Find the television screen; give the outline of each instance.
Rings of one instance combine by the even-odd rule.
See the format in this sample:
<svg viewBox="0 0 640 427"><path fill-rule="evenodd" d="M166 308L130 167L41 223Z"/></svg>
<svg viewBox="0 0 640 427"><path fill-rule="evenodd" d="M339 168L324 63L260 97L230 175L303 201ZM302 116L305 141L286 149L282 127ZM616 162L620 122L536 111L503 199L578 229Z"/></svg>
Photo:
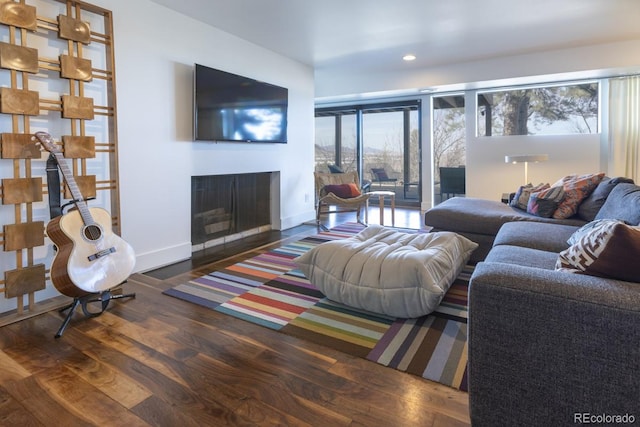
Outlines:
<svg viewBox="0 0 640 427"><path fill-rule="evenodd" d="M288 89L196 64L195 68L194 97L194 126L195 140L216 141L254 142L287 143L287 123Z"/></svg>

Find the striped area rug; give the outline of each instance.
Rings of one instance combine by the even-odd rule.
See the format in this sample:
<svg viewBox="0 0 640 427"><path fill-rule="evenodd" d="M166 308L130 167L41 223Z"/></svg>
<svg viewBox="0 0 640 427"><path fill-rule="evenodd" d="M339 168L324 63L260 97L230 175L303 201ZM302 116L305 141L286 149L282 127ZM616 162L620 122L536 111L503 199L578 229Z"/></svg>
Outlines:
<svg viewBox="0 0 640 427"><path fill-rule="evenodd" d="M348 223L278 248L165 291L165 294L207 307L228 315L310 341L402 371L416 375L462 390L467 391L466 367L467 363L467 293L469 279L474 267L467 266L458 277L436 311L430 315L414 319L394 318L345 306L325 298L295 266L293 259L312 248L326 241L347 238L362 230L363 226L356 223Z"/></svg>

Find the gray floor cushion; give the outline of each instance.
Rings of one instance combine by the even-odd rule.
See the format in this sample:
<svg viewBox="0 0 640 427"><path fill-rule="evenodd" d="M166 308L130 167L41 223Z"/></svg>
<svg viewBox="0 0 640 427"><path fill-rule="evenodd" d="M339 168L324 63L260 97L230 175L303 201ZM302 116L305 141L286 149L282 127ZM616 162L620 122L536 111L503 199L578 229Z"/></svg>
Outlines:
<svg viewBox="0 0 640 427"><path fill-rule="evenodd" d="M330 299L349 306L396 317L409 318L422 316L431 313L438 305L478 244L452 232L418 233L406 233L372 224L354 237L323 243L295 259L296 264L312 283Z"/></svg>

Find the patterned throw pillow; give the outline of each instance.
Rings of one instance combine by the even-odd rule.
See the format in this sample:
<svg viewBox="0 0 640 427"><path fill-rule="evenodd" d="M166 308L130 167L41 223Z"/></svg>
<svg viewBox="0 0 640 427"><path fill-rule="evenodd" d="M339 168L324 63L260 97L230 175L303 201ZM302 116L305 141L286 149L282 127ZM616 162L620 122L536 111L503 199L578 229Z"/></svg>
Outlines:
<svg viewBox="0 0 640 427"><path fill-rule="evenodd" d="M573 245L579 242L580 239L589 234L593 232L596 232L602 228L611 226L612 223L624 223L623 221L612 219L598 219L590 222L584 225L574 232L567 241L568 245Z"/></svg>
<svg viewBox="0 0 640 427"><path fill-rule="evenodd" d="M634 282L640 282L640 245L640 227L634 227L621 223L612 222L595 229L582 237L578 242L560 253L556 265L556 270L590 275Z"/></svg>
<svg viewBox="0 0 640 427"><path fill-rule="evenodd" d="M552 187L538 192L532 193L529 199L527 207L527 212L537 216L549 218L551 217L565 196L565 193L562 186Z"/></svg>
<svg viewBox="0 0 640 427"><path fill-rule="evenodd" d="M516 192L514 198L510 201L509 205L523 210L527 210L528 202L531 194L549 188L549 184L539 184L535 187L529 183L524 186L520 186Z"/></svg>
<svg viewBox="0 0 640 427"><path fill-rule="evenodd" d="M588 197L604 177L604 173L597 174L577 175L565 176L551 187L562 186L565 192L565 196L554 213L552 218L559 219L566 219L576 214L579 205L581 201Z"/></svg>
<svg viewBox="0 0 640 427"><path fill-rule="evenodd" d="M327 193L332 193L336 196L344 199L356 197L362 195L358 187L355 183L351 183L347 184L326 185L323 190Z"/></svg>

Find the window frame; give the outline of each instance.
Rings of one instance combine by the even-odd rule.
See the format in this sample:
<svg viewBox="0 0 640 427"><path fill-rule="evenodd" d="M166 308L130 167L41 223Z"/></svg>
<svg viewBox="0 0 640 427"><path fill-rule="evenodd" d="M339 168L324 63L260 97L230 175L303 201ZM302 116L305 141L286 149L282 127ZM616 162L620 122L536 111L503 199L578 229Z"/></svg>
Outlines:
<svg viewBox="0 0 640 427"><path fill-rule="evenodd" d="M550 136L583 135L598 135L602 133L602 81L599 79L589 79L587 80L581 80L557 82L551 82L536 84L480 89L475 90L475 118L474 122L475 126L475 136L479 138L492 137L519 136L541 137ZM492 127L489 123L485 123L485 133L481 133L480 120L481 122L481 115L485 115L485 120L489 119L491 115L481 112L482 104L480 100L485 94L496 93L502 93L512 91L520 91L534 89L556 88L561 87L583 86L584 85L595 85L597 90L596 99L596 105L597 111L595 117L595 124L598 130L590 132L550 132L538 133L494 134Z"/></svg>

